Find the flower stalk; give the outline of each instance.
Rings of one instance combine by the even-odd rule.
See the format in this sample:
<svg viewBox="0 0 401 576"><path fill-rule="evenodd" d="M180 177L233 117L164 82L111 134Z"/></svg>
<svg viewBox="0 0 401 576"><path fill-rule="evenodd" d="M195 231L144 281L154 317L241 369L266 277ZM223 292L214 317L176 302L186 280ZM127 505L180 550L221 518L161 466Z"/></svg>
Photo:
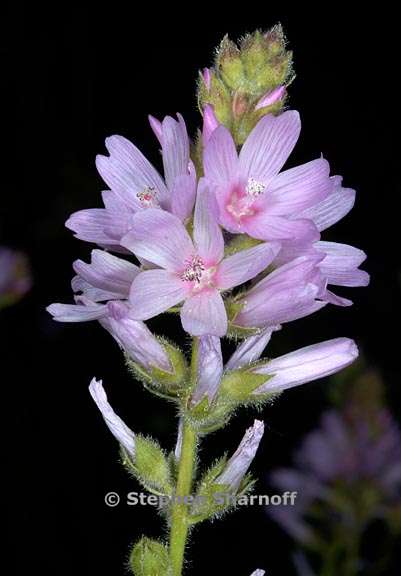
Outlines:
<svg viewBox="0 0 401 576"><path fill-rule="evenodd" d="M170 561L173 576L181 576L184 560L184 555L188 532L190 525L188 510L189 506L188 498L191 493L193 476L196 459L197 433L189 423L183 424L183 433L181 450L178 467L178 476L175 497L173 501L171 512L170 545Z"/></svg>

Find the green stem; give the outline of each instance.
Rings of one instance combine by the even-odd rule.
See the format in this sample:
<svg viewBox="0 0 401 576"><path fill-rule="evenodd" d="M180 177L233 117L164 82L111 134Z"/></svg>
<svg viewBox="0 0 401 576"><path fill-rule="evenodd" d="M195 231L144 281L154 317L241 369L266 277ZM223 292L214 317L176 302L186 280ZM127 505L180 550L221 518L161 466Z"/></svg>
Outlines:
<svg viewBox="0 0 401 576"><path fill-rule="evenodd" d="M181 576L183 567L185 548L189 528L188 507L188 501L185 501L191 494L193 474L196 458L197 436L196 432L189 423L184 420L182 435L182 441L181 450L178 467L178 475L175 496L172 507L171 516L170 543L170 559L173 576ZM192 347L191 370L191 378L192 386L196 386L198 353L199 343L198 339L194 337Z"/></svg>
<svg viewBox="0 0 401 576"><path fill-rule="evenodd" d="M179 463L177 484L175 497L172 508L170 538L170 558L173 571L173 576L181 576L184 558L185 546L189 527L188 514L188 504L184 499L189 497L191 493L193 471L194 467L197 440L196 433L189 424L184 424L180 459Z"/></svg>

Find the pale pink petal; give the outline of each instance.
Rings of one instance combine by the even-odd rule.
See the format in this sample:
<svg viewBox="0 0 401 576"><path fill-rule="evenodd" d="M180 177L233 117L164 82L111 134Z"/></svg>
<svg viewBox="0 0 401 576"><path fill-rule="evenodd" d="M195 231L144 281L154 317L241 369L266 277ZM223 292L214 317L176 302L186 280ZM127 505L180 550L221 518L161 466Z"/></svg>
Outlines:
<svg viewBox="0 0 401 576"><path fill-rule="evenodd" d="M181 115L178 115L178 122L169 116L165 117L162 123L162 149L164 172L167 188L171 191L177 177L188 174L189 158L189 140L184 120Z"/></svg>
<svg viewBox="0 0 401 576"><path fill-rule="evenodd" d="M313 220L319 230L320 231L325 230L343 218L353 207L355 200L355 191L348 188L342 188L340 184L328 197L314 206L308 208L298 215L301 218L305 218Z"/></svg>
<svg viewBox="0 0 401 576"><path fill-rule="evenodd" d="M211 290L201 292L187 299L182 308L181 315L181 319L184 330L195 336L200 336L209 335L222 337L226 334L227 328L227 317L225 307L221 295L215 290Z"/></svg>
<svg viewBox="0 0 401 576"><path fill-rule="evenodd" d="M162 144L163 136L162 127L162 123L157 119L151 115L148 116L149 123L155 135L159 141L160 144Z"/></svg>
<svg viewBox="0 0 401 576"><path fill-rule="evenodd" d="M121 237L129 231L133 215L128 212L124 213L114 213L108 210L102 209L89 209L83 210L73 213L65 223L66 227L74 232L76 237L82 240L108 246L119 245Z"/></svg>
<svg viewBox="0 0 401 576"><path fill-rule="evenodd" d="M78 305L70 304L72 305L56 303L47 307L46 310L52 315L54 320L60 322L82 322L86 321L97 320L103 317L107 314L107 307L103 304L96 304L86 305L76 304Z"/></svg>
<svg viewBox="0 0 401 576"><path fill-rule="evenodd" d="M329 176L330 168L328 163L325 159L321 158L282 172L271 182L268 192L265 196L269 214L280 215L292 214L298 215L300 211L305 209L325 199L333 188L333 182Z"/></svg>
<svg viewBox="0 0 401 576"><path fill-rule="evenodd" d="M222 231L218 223L218 207L214 195L210 191L205 179L202 178L199 183L198 188L194 219L194 241L199 255L209 264L216 264L222 259L224 252L224 241Z"/></svg>
<svg viewBox="0 0 401 576"><path fill-rule="evenodd" d="M133 229L121 240L121 244L139 257L147 260L163 268L174 271L181 271L185 266L185 262L194 254L194 249L191 238L181 221L175 216L162 210L152 208L139 212L133 217Z"/></svg>
<svg viewBox="0 0 401 576"><path fill-rule="evenodd" d="M358 269L358 267L366 258L366 254L361 250L349 245L331 242L321 242L315 243L314 247L318 250L326 254L326 256L319 266L322 273L328 280L329 284L352 287L361 286L367 286L369 283L369 274L364 271Z"/></svg>
<svg viewBox="0 0 401 576"><path fill-rule="evenodd" d="M192 162L190 162L190 173L186 175L178 176L175 180L171 190L171 212L177 216L182 221L190 217L194 206L196 193L196 174Z"/></svg>
<svg viewBox="0 0 401 576"><path fill-rule="evenodd" d="M131 306L130 317L136 320L146 320L159 314L180 303L187 296L187 290L184 282L177 276L164 270L156 269L141 272L135 279L131 287L129 299Z"/></svg>
<svg viewBox="0 0 401 576"><path fill-rule="evenodd" d="M283 166L293 149L298 139L301 126L299 115L297 111L287 111L277 116L269 114L265 116L260 120L246 140L241 150L239 160L240 173L245 179L252 177L260 180L267 185L275 175L276 176Z"/></svg>
<svg viewBox="0 0 401 576"><path fill-rule="evenodd" d="M91 256L91 262L89 265L81 260L74 261L73 267L76 273L94 287L128 296L130 287L133 280L139 272L139 267L128 261L110 254L102 250L93 250Z"/></svg>
<svg viewBox="0 0 401 576"><path fill-rule="evenodd" d="M276 242L274 243L263 243L249 249L241 251L224 259L221 263L218 270L218 286L221 290L225 290L246 282L267 268L277 255L280 249L280 244Z"/></svg>
<svg viewBox="0 0 401 576"><path fill-rule="evenodd" d="M255 370L256 373L273 375L262 388L258 389L258 393L263 392L278 391L292 387L330 375L351 364L358 356L358 348L353 340L346 338L338 338L306 347L273 360L269 362L264 366Z"/></svg>
<svg viewBox="0 0 401 576"><path fill-rule="evenodd" d="M110 154L109 157L99 155L96 159L96 163L99 173L108 185L122 201L129 205L132 209L137 210L142 207L141 203L136 195L149 187L156 191L160 202L167 201L168 195L165 184L156 170L143 155L136 146L122 136L113 136L106 139L106 146Z"/></svg>
<svg viewBox="0 0 401 576"><path fill-rule="evenodd" d="M84 296L93 302L103 302L111 300L117 300L126 299L129 291L119 292L115 290L111 291L104 290L101 288L95 287L84 280L79 276L74 276L71 282L71 286L74 293L83 293L80 295Z"/></svg>
<svg viewBox="0 0 401 576"><path fill-rule="evenodd" d="M214 107L210 104L206 104L203 111L203 121L202 138L203 144L205 147L214 131L220 124L216 116L214 111Z"/></svg>
<svg viewBox="0 0 401 576"><path fill-rule="evenodd" d="M106 209L110 212L118 214L121 213L123 214L129 212L133 213L127 204L120 199L112 190L106 190L101 193L103 202Z"/></svg>
<svg viewBox="0 0 401 576"><path fill-rule="evenodd" d="M320 236L316 227L311 220L301 219L292 220L278 216L273 216L266 212L262 211L244 220L243 223L243 230L249 235L260 240L271 241L279 240L284 241L295 241L312 242L318 240Z"/></svg>
<svg viewBox="0 0 401 576"><path fill-rule="evenodd" d="M222 184L226 183L236 176L238 165L238 157L235 145L231 133L225 126L221 125L212 134L204 151L203 162L205 177L213 183Z"/></svg>

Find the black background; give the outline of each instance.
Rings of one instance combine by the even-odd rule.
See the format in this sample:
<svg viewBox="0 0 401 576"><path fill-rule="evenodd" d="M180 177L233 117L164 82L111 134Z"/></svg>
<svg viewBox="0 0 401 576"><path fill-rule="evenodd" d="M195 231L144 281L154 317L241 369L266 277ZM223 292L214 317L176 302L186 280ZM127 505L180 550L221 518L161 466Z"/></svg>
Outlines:
<svg viewBox="0 0 401 576"><path fill-rule="evenodd" d="M13 491L4 504L9 505L15 574L122 574L129 547L142 533L157 537L163 529L154 509L124 506L108 510L102 499L110 489L122 493L139 489L118 463L117 446L88 396L87 385L94 375L102 379L115 410L136 430L155 435L166 449L175 445L174 409L147 394L127 374L118 348L96 323L76 325L55 324L45 312L45 306L54 301L70 302L71 263L76 257L87 258L91 247L77 240L62 225L72 211L100 205L101 180L94 167L94 154L104 152L104 137L119 133L133 140L155 164L159 162L156 141L147 124L148 112L159 117L181 111L192 134L200 121L194 98L197 70L211 63L213 50L226 31L233 39L258 27L267 28L281 20L295 55L296 81L290 86L290 105L301 111L303 134L290 163L296 164L316 157L322 152L331 161L332 172L344 175L344 184L358 190L355 210L324 237L362 247L368 254L366 268L372 275L371 287L352 290L355 307L343 309L328 307L318 314L287 326L272 342L271 355L324 339L344 335L356 339L371 365L378 367L384 377L393 411L400 417L398 368L399 364L399 180L394 149L399 127L398 103L394 87L395 61L390 23L395 14L366 10L354 16L329 4L302 14L254 4L234 5L218 18L209 7L191 4L162 11L157 5L137 6L113 2L106 7L62 4L53 12L42 4L25 10L16 4L2 25L3 125L11 129L3 135L1 243L24 249L31 259L35 287L22 303L2 312L3 356L2 401ZM257 567L264 567L270 574L292 574L289 539L271 522L261 508L250 508L194 530L189 558L190 574L249 574ZM292 390L263 414L268 428L255 464L261 494L267 490L266 476L269 469L290 461L291 452L304 432L313 427L326 400L327 380ZM201 454L206 462L235 447L254 414L243 411L231 426L205 441ZM170 318L152 322L152 327L180 340L179 324Z"/></svg>

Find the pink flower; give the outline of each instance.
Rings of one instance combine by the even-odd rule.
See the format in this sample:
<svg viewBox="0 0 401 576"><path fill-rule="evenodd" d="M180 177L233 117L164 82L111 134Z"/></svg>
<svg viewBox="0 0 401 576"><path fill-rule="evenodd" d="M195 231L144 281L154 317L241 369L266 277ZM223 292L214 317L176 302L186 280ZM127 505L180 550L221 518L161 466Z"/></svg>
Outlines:
<svg viewBox="0 0 401 576"><path fill-rule="evenodd" d="M216 220L217 210L213 196L201 179L198 191L194 220L193 241L185 227L177 217L165 211L152 209L138 213L135 218L133 229L122 239L122 245L140 257L160 267L139 273L133 281L129 297L134 319L145 320L157 315L182 302L181 316L182 324L185 330L195 336L209 335L222 336L227 332L227 316L221 293L251 279L267 267L276 255L280 247L279 243L264 243L224 258L224 242L222 232Z"/></svg>
<svg viewBox="0 0 401 576"><path fill-rule="evenodd" d="M227 128L220 126L213 132L204 153L204 166L205 176L210 185L214 187L219 209L220 224L232 233L245 233L260 240L319 240L319 231L310 218L299 217L299 213L324 200L332 190L335 182L329 177L329 164L325 159L320 158L297 167L280 172L298 139L301 127L298 111L288 111L276 117L270 114L263 117L249 135L238 156L232 136Z"/></svg>
<svg viewBox="0 0 401 576"><path fill-rule="evenodd" d="M189 155L189 139L183 118L178 114L178 121L168 116L161 122L150 116L151 126L159 140L162 148L162 156L165 180L143 155L136 146L122 136L112 136L106 139L106 146L110 156L97 155L96 164L99 172L111 190L103 192L103 201L106 208L82 210L73 214L66 222L66 226L75 232L77 237L83 240L96 243L106 248L121 250L120 239L132 228L132 218L136 212L149 208L160 207L171 212L184 221L190 216L194 204L196 188L196 178L195 169Z"/></svg>

